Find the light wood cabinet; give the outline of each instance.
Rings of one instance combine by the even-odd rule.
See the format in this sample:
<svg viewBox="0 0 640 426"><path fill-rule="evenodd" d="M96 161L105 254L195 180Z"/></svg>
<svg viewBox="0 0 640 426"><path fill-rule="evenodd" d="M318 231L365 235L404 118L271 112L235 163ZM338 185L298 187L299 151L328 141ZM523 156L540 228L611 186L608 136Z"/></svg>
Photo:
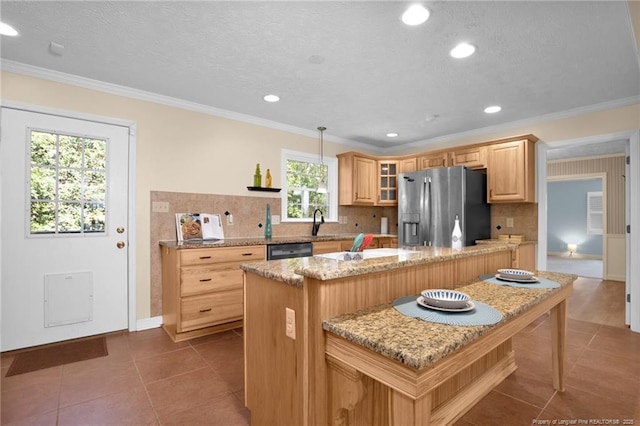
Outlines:
<svg viewBox="0 0 640 426"><path fill-rule="evenodd" d="M335 240L333 241L321 241L312 243L313 249L313 255L321 254L326 253L333 253L342 251L343 242L348 240Z"/></svg>
<svg viewBox="0 0 640 426"><path fill-rule="evenodd" d="M239 264L253 260L262 260L266 259L265 246L222 247L195 249L176 249L162 246L163 328L175 342L230 329L241 327L243 318L243 271L239 269Z"/></svg>
<svg viewBox="0 0 640 426"><path fill-rule="evenodd" d="M398 175L399 173L398 162L394 160L378 160L377 163L378 175L377 179L378 187L378 194L377 205L397 205L398 199Z"/></svg>
<svg viewBox="0 0 640 426"><path fill-rule="evenodd" d="M529 139L523 139L488 145L487 189L488 203L515 202L535 202L535 140Z"/></svg>
<svg viewBox="0 0 640 426"><path fill-rule="evenodd" d="M377 180L377 163L375 159L357 155L353 153L349 153L342 155L338 155L339 169L339 205L374 205L376 200Z"/></svg>
<svg viewBox="0 0 640 426"><path fill-rule="evenodd" d="M449 166L457 166L462 165L474 170L481 169L485 169L487 166L487 146L479 146L470 148L457 150L449 153Z"/></svg>
<svg viewBox="0 0 640 426"><path fill-rule="evenodd" d="M448 152L439 152L438 153L428 154L418 157L417 162L418 160L419 169L421 170L433 168L446 167L449 165L448 160Z"/></svg>
<svg viewBox="0 0 640 426"><path fill-rule="evenodd" d="M520 244L514 251L512 262L512 267L529 271L536 271L536 252L537 244Z"/></svg>
<svg viewBox="0 0 640 426"><path fill-rule="evenodd" d="M404 173L413 172L417 170L417 158L413 157L414 158L406 158L399 161L399 166L400 170L399 171L400 173Z"/></svg>

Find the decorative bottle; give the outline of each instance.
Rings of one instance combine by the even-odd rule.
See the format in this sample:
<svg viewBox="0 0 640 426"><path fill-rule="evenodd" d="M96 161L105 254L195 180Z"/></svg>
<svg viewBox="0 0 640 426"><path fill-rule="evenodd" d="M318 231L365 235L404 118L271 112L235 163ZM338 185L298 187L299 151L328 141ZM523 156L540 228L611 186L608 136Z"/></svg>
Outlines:
<svg viewBox="0 0 640 426"><path fill-rule="evenodd" d="M256 164L256 168L254 174L254 187L261 187L261 182L262 178L260 168L260 163Z"/></svg>
<svg viewBox="0 0 640 426"><path fill-rule="evenodd" d="M272 175L271 177L270 169L267 169L266 174L266 181L265 185L267 188L271 188L272 184Z"/></svg>
<svg viewBox="0 0 640 426"><path fill-rule="evenodd" d="M454 251L458 251L462 250L462 232L460 227L458 215L455 216L454 228L452 234L451 243L451 247Z"/></svg>
<svg viewBox="0 0 640 426"><path fill-rule="evenodd" d="M266 217L264 231L264 235L265 239L271 239L272 235L271 216L270 208L270 204L266 204Z"/></svg>

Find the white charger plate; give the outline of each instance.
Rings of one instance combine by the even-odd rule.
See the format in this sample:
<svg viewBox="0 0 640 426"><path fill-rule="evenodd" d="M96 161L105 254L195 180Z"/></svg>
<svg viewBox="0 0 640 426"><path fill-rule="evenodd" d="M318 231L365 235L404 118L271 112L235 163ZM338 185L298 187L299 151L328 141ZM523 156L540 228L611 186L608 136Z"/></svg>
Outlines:
<svg viewBox="0 0 640 426"><path fill-rule="evenodd" d="M538 278L534 276L530 276L532 277L528 279L523 279L513 278L501 275L502 274L496 274L495 277L496 278L500 280L512 282L523 283L530 283L530 284L539 282Z"/></svg>
<svg viewBox="0 0 640 426"><path fill-rule="evenodd" d="M431 305L426 302L423 296L419 296L416 301L421 306L430 309L439 311L450 312L467 312L475 309L475 304L471 300L467 302L466 306L461 308L443 308L436 306Z"/></svg>
<svg viewBox="0 0 640 426"><path fill-rule="evenodd" d="M528 271L519 269L498 269L497 273L498 272L502 277L516 279L525 279L523 280L529 279L533 276L533 272Z"/></svg>

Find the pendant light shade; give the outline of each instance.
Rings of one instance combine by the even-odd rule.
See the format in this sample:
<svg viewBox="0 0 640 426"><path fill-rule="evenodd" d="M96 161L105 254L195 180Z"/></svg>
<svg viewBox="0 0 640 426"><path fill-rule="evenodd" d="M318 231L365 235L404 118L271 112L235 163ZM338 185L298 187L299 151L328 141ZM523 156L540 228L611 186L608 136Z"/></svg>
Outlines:
<svg viewBox="0 0 640 426"><path fill-rule="evenodd" d="M321 193L327 193L327 186L324 175L323 152L323 133L326 129L325 127L321 126L317 128L320 133L320 163L321 167L320 178L316 192Z"/></svg>

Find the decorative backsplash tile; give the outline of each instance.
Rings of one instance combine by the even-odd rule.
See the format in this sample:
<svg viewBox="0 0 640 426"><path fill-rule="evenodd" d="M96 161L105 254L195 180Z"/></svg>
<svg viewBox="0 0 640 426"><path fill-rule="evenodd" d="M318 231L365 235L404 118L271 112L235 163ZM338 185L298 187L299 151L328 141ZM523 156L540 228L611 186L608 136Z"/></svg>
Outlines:
<svg viewBox="0 0 640 426"><path fill-rule="evenodd" d="M281 197L258 197L152 191L150 195L150 207L156 202L168 203L168 212L150 212L151 242L150 276L151 280L151 316L161 315L162 296L160 248L159 242L163 240L176 240L175 213L188 212L216 213L222 215L225 238L262 237L264 232L262 227L266 218L266 206L269 202L272 215L281 215ZM319 235L325 235L349 233L380 233L382 216L388 217L388 234L397 234L397 207L361 207L339 206L338 215L347 218L347 223L326 222L320 227ZM312 223L282 223L272 226L272 237L284 236L311 235ZM233 224L229 226L225 212L233 215Z"/></svg>

